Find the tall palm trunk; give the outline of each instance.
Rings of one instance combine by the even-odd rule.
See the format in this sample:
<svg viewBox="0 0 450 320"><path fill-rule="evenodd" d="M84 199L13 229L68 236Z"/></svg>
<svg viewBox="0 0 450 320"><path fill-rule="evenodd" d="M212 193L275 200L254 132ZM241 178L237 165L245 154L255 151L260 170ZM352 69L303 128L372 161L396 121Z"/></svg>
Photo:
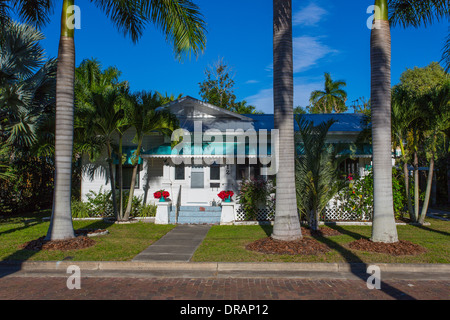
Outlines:
<svg viewBox="0 0 450 320"><path fill-rule="evenodd" d="M122 162L123 146L123 134L119 132L119 145L118 160L119 158L118 165L118 172L117 179L119 187L119 211L118 216L119 214L119 220L123 220L123 166Z"/></svg>
<svg viewBox="0 0 450 320"><path fill-rule="evenodd" d="M418 156L418 152L416 149L414 152L414 164L413 162L414 170L414 218L413 222L417 222L419 218L419 187L420 189L419 182L419 167Z"/></svg>
<svg viewBox="0 0 450 320"><path fill-rule="evenodd" d="M436 132L433 136L433 140L431 148L432 148L431 158L430 159L428 175L427 180L427 184L425 193L425 197L421 213L419 219L418 223L423 224L425 220L425 219L428 209L430 197L432 187L434 172L434 167L435 163L434 159L435 155L435 148L437 137L437 136Z"/></svg>
<svg viewBox="0 0 450 320"><path fill-rule="evenodd" d="M374 189L374 207L372 233L372 241L376 242L393 243L398 241L394 215L393 202L392 180L391 107L391 43L390 28L388 18L388 11L387 0L376 0L375 4L380 10L375 19L376 26L372 29L371 38L371 83L372 117L373 155Z"/></svg>
<svg viewBox="0 0 450 320"><path fill-rule="evenodd" d="M273 0L273 17L274 31L273 35L274 73L274 106L275 128L279 130L279 150L283 150L277 154L279 159L276 186L276 211L272 238L287 241L302 239L299 217L297 213L297 209L295 179L295 153L294 130L293 103L293 57L292 34L292 0Z"/></svg>
<svg viewBox="0 0 450 320"><path fill-rule="evenodd" d="M408 165L406 161L406 159L403 165L404 177L405 189L407 201L408 209L409 216L411 220L413 220L414 214L411 198L410 190L409 173Z"/></svg>
<svg viewBox="0 0 450 320"><path fill-rule="evenodd" d="M116 193L115 180L115 176L113 171L112 154L112 149L109 141L108 140L107 145L108 161L110 177L111 192L113 205L114 215L117 221L119 219L118 214L117 204Z"/></svg>
<svg viewBox="0 0 450 320"><path fill-rule="evenodd" d="M74 30L67 27L67 8L74 4L74 0L64 0L63 5L61 19L61 34L58 55L56 89L56 119L55 142L55 168L54 195L52 215L50 224L46 238L48 240L57 240L75 238L72 220L71 207L72 156L73 148L74 96L75 58Z"/></svg>
<svg viewBox="0 0 450 320"><path fill-rule="evenodd" d="M127 204L127 206L124 217L124 220L128 220L130 217L132 206L132 201L134 196L134 192L136 183L137 171L138 171L139 163L140 152L142 144L142 138L141 138L138 143L136 154L136 160L135 158L136 163L134 164L133 169L130 188L129 197Z"/></svg>

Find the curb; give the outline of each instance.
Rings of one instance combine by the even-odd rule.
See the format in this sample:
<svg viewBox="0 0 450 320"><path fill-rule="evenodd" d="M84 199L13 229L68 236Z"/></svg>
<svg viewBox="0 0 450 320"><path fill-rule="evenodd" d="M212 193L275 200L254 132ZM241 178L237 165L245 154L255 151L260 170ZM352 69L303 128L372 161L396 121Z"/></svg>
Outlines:
<svg viewBox="0 0 450 320"><path fill-rule="evenodd" d="M123 277L146 278L150 277L177 278L308 278L335 279L358 279L369 276L366 269L371 265L379 266L382 276L386 279L413 280L450 280L450 264L397 264L375 263L370 264L358 263L238 263L216 262L128 262L110 261L106 262L96 261L54 261L42 262L26 261L24 262L0 262L0 276L17 276L40 277L46 276L61 277L68 277L67 270L69 266L78 266L85 277L105 277L118 278Z"/></svg>

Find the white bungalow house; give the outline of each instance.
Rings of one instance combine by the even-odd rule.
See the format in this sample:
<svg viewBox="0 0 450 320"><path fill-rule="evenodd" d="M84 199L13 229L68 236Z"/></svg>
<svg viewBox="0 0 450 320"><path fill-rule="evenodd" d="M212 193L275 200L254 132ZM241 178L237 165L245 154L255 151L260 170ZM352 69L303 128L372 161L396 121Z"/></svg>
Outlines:
<svg viewBox="0 0 450 320"><path fill-rule="evenodd" d="M135 195L141 197L145 203L156 203L152 193L163 189L169 192L173 211L180 208L193 211L203 210L213 212L221 209L209 208L220 202L218 193L223 190L232 190L236 195L239 191L239 185L242 180L248 178L271 179L274 167L272 151L274 122L274 115L240 115L187 96L161 107L168 109L178 117L180 126L184 133L184 140L174 148L171 137L166 137L158 133L151 134L145 137L142 148L136 186ZM353 144L364 127L362 114L340 114L308 115L304 116L317 124L332 118L337 121L331 128L328 135L329 142ZM110 190L107 171L108 167L105 159L96 163L91 163L85 158L81 188L82 200L91 191ZM352 159L346 162L344 170L348 173L363 173L371 163L371 149L369 145L361 145ZM127 161L123 168L123 184L125 189L129 187L132 170L130 158L137 147L131 143L135 131L131 129L125 133L123 141L124 150L127 154ZM239 206L234 206L235 220L239 220ZM217 222L220 217L219 212L217 217L206 222Z"/></svg>

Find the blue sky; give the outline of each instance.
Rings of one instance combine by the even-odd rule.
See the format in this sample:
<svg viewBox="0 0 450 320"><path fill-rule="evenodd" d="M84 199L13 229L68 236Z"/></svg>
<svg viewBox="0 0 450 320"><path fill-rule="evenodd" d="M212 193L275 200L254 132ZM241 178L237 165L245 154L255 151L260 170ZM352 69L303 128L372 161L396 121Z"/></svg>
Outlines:
<svg viewBox="0 0 450 320"><path fill-rule="evenodd" d="M181 94L199 98L199 83L205 79L204 70L221 58L232 68L235 82L235 91L238 101L244 100L266 113L273 113L272 88L272 0L197 0L208 26L206 51L199 58L186 59L181 63L175 60L172 48L151 24L137 45L117 31L104 14L87 0L79 0L76 4L81 8L81 30L76 30L76 57L77 65L85 58L98 58L104 67L115 66L122 71L122 78L130 82L132 90L152 90L175 95ZM323 88L324 72L329 72L334 80L343 80L347 81L348 105L360 97L370 98L370 70L369 51L370 31L367 27L367 8L373 4L374 0L348 0L343 2L330 0L293 0L294 86L294 105L307 106L311 91ZM408 68L423 67L434 61L440 61L442 47L448 31L448 22L442 22L427 28L415 29L392 28L392 85L397 83L402 72ZM58 4L51 23L43 29L46 39L42 43L49 56L56 57L58 48L60 8Z"/></svg>

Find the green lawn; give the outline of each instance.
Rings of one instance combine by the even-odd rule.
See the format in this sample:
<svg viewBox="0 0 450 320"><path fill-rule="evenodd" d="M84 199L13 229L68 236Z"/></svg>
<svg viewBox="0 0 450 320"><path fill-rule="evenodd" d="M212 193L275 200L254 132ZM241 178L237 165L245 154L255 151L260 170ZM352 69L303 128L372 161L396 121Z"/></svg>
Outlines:
<svg viewBox="0 0 450 320"><path fill-rule="evenodd" d="M336 226L332 227L341 231L342 235L316 239L329 246L332 250L328 253L315 256L299 256L266 254L249 251L245 249L246 245L256 240L266 237L272 233L272 226L213 226L207 236L194 255L193 261L202 262L208 261L225 262L347 262L356 263L360 262L396 263L450 263L450 222L432 219L427 219L431 226L418 227L409 225L397 227L400 240L407 240L425 247L428 252L415 256L390 256L385 254L362 252L349 249L347 243L363 237L371 237L371 226Z"/></svg>
<svg viewBox="0 0 450 320"><path fill-rule="evenodd" d="M20 246L29 241L37 239L45 235L49 226L49 222L43 222L41 218L50 214L49 212L42 212L36 215L29 215L26 217L18 217L7 219L0 219L0 261L9 260L59 261L68 258L75 261L129 261L139 253L164 235L175 226L169 225L157 225L150 223L116 224L106 223L102 221L74 221L74 229L80 229L86 228L91 229L108 229L109 234L104 236L92 237L97 243L92 247L75 251L33 251L20 249Z"/></svg>
<svg viewBox="0 0 450 320"><path fill-rule="evenodd" d="M394 256L350 250L346 244L362 237L370 237L371 231L371 226L338 226L332 227L341 231L342 235L316 239L329 246L332 250L328 253L315 256L299 256L264 254L246 250L244 246L258 239L264 238L271 234L272 226L213 226L203 242L199 247L192 260L196 262L328 262L401 263L450 263L450 222L432 219L427 219L431 226L419 227L410 225L397 227L400 239L410 241L426 248L427 252L417 256ZM57 261L69 259L76 261L128 261L171 230L174 226L156 225L152 223L112 224L101 221L74 221L74 229L91 228L108 229L110 233L104 236L94 237L96 244L92 247L76 251L32 251L21 249L21 245L29 241L34 240L45 235L50 222L43 222L41 218L50 215L49 211L44 211L37 214L11 218L0 218L0 261L11 260Z"/></svg>

